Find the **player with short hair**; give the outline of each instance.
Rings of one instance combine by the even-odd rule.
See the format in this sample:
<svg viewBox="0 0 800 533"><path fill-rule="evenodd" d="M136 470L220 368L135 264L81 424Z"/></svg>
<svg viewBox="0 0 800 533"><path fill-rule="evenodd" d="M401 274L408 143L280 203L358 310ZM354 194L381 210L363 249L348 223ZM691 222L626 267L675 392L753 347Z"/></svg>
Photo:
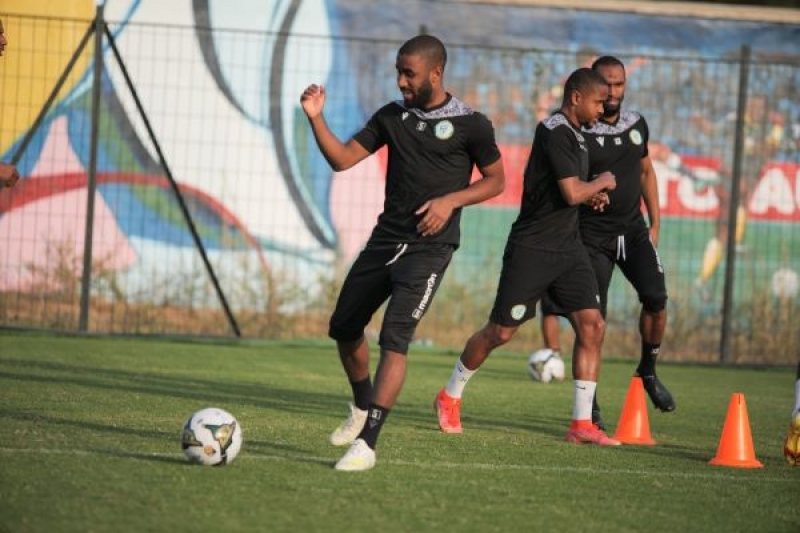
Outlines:
<svg viewBox="0 0 800 533"><path fill-rule="evenodd" d="M3 163L0 163L0 189L7 187L11 187L16 184L20 177L19 173L15 165ZM2 56L8 42L5 33L2 21L0 18L0 56Z"/></svg>
<svg viewBox="0 0 800 533"><path fill-rule="evenodd" d="M445 90L443 82L447 53L439 38L421 34L401 45L396 57L397 83L403 98L379 109L345 145L329 129L322 114L326 89L313 84L304 91L300 100L322 153L335 171L348 169L382 147L389 147L384 208L366 245L348 272L330 322L329 335L336 340L340 358L354 394L349 417L329 438L334 445L352 445L335 466L338 470L364 470L374 467L377 437L403 385L406 372L406 355L417 324L428 310L460 239L460 209L500 194L504 187L504 169L491 122ZM370 380L369 349L363 331L374 313L388 299L379 340L381 352L373 386ZM483 178L470 184L473 166L477 166Z"/></svg>
<svg viewBox="0 0 800 533"><path fill-rule="evenodd" d="M798 362L796 374L795 389L795 403L792 413L789 431L784 443L784 455L787 461L793 466L800 466L800 362Z"/></svg>
<svg viewBox="0 0 800 533"><path fill-rule="evenodd" d="M608 92L607 82L588 67L573 72L566 81L560 110L538 124L534 137L532 151L525 169L520 212L512 227L507 241L497 293L488 323L470 337L445 387L439 391L434 403L440 429L447 433L460 433L462 429L460 418L461 397L468 381L495 348L508 342L523 323L535 316L537 302L547 293L565 310L576 333L576 340L573 359L574 395L572 422L566 438L569 442L620 445L591 423L592 401L599 373L601 348L605 329L595 277L586 251L580 239L578 224L578 205L589 201L599 210L608 205L607 191L615 189L616 181L612 173L604 172L590 180L587 142L580 130L581 126L593 124L601 114Z"/></svg>
<svg viewBox="0 0 800 533"><path fill-rule="evenodd" d="M587 249L598 284L603 316L607 314L608 291L614 269L618 267L636 291L642 305L639 323L641 342L640 360L635 373L642 378L644 387L654 405L663 412L673 411L676 405L672 395L656 375L656 365L667 322L667 292L663 266L656 249L659 240L660 218L657 179L648 151L649 129L645 118L637 111L622 111L626 84L626 72L623 62L612 56L601 56L591 66L608 82L609 94L604 106L603 116L592 127L583 129L589 148L590 174L609 169L617 178L617 188L608 194L610 203L602 212L583 205L580 210L580 228L582 240ZM562 312L546 297L542 304L542 329L546 347L559 353L558 316ZM592 417L595 424L604 427L598 404L595 398ZM641 209L642 199L648 212L649 228L644 219Z"/></svg>

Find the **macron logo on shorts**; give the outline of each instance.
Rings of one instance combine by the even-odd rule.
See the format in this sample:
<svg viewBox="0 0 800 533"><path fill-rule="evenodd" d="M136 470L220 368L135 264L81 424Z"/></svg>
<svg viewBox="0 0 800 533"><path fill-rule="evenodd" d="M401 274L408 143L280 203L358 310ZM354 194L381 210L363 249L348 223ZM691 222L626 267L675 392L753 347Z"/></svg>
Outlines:
<svg viewBox="0 0 800 533"><path fill-rule="evenodd" d="M427 280L426 289L421 300L416 308L413 310L412 315L413 318L418 320L422 317L425 310L428 304L434 289L437 278L437 274L433 273Z"/></svg>

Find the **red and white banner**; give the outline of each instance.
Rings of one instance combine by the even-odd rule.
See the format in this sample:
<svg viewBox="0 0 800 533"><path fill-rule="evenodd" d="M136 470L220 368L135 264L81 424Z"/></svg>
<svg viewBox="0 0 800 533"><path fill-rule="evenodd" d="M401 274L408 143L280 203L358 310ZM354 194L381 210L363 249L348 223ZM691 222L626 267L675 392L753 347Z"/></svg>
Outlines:
<svg viewBox="0 0 800 533"><path fill-rule="evenodd" d="M680 156L680 165L674 164L674 157L669 165L663 160L655 159L663 151L659 145L651 144L651 153L659 184L659 197L662 217L718 218L720 211L720 198L715 183L709 179L716 175L720 166L719 161L709 157L691 156ZM800 164L783 162L769 162L762 170L757 183L742 201L746 201L749 219L788 222L800 222ZM530 146L514 145L500 145L506 176L506 188L502 194L486 202L487 205L518 207L522 190L522 177L530 150ZM476 171L472 179L476 179L480 176Z"/></svg>
<svg viewBox="0 0 800 533"><path fill-rule="evenodd" d="M746 204L749 220L762 220L788 222L800 222L800 165L793 163L769 162L762 170L757 182L740 201ZM658 177L661 212L662 216L709 218L717 218L720 214L720 198L716 186L707 186L688 176L687 172L674 169L657 161L653 161ZM683 156L682 161L684 166L697 173L712 173L719 167L719 161L710 158ZM728 189L730 184L723 184Z"/></svg>

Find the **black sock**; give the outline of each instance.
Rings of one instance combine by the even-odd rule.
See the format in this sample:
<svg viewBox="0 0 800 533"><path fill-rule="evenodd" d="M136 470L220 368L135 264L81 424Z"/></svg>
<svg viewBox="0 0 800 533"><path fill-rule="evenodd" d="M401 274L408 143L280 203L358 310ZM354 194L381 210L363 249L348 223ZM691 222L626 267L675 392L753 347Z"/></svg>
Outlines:
<svg viewBox="0 0 800 533"><path fill-rule="evenodd" d="M352 389L355 406L359 409L366 410L369 406L372 396L372 384L369 376L361 381L355 382L351 381L350 384Z"/></svg>
<svg viewBox="0 0 800 533"><path fill-rule="evenodd" d="M391 409L384 408L373 403L369 403L367 420L358 438L363 439L370 448L375 449L378 436L385 421Z"/></svg>
<svg viewBox="0 0 800 533"><path fill-rule="evenodd" d="M637 374L640 376L651 376L655 375L656 359L659 353L660 348L660 344L651 344L642 342L641 358L637 370Z"/></svg>
<svg viewBox="0 0 800 533"><path fill-rule="evenodd" d="M596 412L599 412L600 410L599 403L598 405L597 399L597 395L595 391L595 395L593 397L593 401L592 410Z"/></svg>

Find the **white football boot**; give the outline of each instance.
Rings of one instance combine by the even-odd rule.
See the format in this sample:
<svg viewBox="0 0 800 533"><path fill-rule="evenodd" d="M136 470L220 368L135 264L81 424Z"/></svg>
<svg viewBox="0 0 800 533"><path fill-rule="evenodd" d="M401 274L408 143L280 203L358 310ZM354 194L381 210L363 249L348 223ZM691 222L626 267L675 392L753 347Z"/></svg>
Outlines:
<svg viewBox="0 0 800 533"><path fill-rule="evenodd" d="M330 435L329 439L330 443L336 446L342 446L352 444L358 436L363 428L367 418L368 411L357 408L352 402L348 404L350 411L347 419Z"/></svg>
<svg viewBox="0 0 800 533"><path fill-rule="evenodd" d="M364 440L359 438L355 440L347 452L335 465L335 470L346 471L360 471L372 469L375 465L376 461L376 452L368 446Z"/></svg>

